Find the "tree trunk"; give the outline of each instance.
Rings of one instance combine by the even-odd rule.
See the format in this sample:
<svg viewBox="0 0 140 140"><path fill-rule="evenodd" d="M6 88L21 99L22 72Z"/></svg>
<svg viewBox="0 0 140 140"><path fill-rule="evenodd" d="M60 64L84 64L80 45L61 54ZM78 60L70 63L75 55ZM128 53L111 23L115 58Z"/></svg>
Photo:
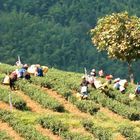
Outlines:
<svg viewBox="0 0 140 140"><path fill-rule="evenodd" d="M134 83L134 76L131 63L128 62L128 72L131 84L132 83Z"/></svg>

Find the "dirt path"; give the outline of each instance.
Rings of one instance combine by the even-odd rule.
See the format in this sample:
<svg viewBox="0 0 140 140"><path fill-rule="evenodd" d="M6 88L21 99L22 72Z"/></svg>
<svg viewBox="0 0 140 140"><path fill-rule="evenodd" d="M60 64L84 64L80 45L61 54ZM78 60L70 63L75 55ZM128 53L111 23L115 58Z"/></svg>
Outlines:
<svg viewBox="0 0 140 140"><path fill-rule="evenodd" d="M42 88L42 90L46 92L46 94L47 94L53 97L59 101L65 108L67 110L71 113L78 116L86 118L84 117L89 117L87 118L92 117L92 116L87 113L84 113L79 110L76 106L64 99L64 97L60 95L55 91L54 91L51 89L46 88Z"/></svg>
<svg viewBox="0 0 140 140"><path fill-rule="evenodd" d="M14 138L14 140L26 140L24 138L20 137L20 136L17 132L13 130L14 129L7 124L7 123L0 121L0 130L2 130L6 131L9 136ZM0 101L0 109L9 110L10 112L10 108L9 104L6 103L2 101ZM14 109L16 108L11 108Z"/></svg>
<svg viewBox="0 0 140 140"><path fill-rule="evenodd" d="M17 132L13 130L13 128L8 125L8 124L1 121L0 122L0 130L2 130L6 131L9 136L14 138L14 140L26 140L20 136Z"/></svg>
<svg viewBox="0 0 140 140"><path fill-rule="evenodd" d="M39 124L38 126L37 124L36 129L45 136L49 137L53 140L62 140L58 135L54 135L49 129L42 128Z"/></svg>
<svg viewBox="0 0 140 140"><path fill-rule="evenodd" d="M50 89L44 88L43 87L43 91L44 91L50 95L51 96L55 98L61 103L65 106L66 110L67 110L71 113L78 115L79 114L81 116L86 117L90 118L88 117L92 117L90 114L81 112L76 106L69 102L64 99L64 97L63 97L57 93L57 92ZM113 112L107 108L102 107L101 106L99 111L107 115L110 119L114 119L118 121L119 122L125 120L123 117Z"/></svg>
<svg viewBox="0 0 140 140"><path fill-rule="evenodd" d="M82 127L78 128L70 128L70 130L71 132L83 134L85 136L89 136L94 140L95 140L95 138L92 133L91 133L87 131Z"/></svg>
<svg viewBox="0 0 140 140"><path fill-rule="evenodd" d="M114 140L129 140L123 136L119 133L118 133L115 138Z"/></svg>
<svg viewBox="0 0 140 140"><path fill-rule="evenodd" d="M16 95L20 97L24 100L31 111L34 112L41 114L44 113L54 113L58 114L60 113L54 112L51 110L45 108L35 101L30 98L29 96L24 94L25 93L19 90L14 90L16 91L10 91L12 92L16 94ZM7 86L1 86L4 88L9 89L9 87ZM7 106L4 104L4 101L1 105L5 106L3 105Z"/></svg>
<svg viewBox="0 0 140 140"><path fill-rule="evenodd" d="M52 89L43 88L41 89L40 87L40 90L42 90L46 92L46 94L48 94L53 97L57 99L65 108L67 110L72 114L76 116L83 117L81 118L86 118L90 119L89 118L93 119L93 116L89 115L91 114L81 112L76 106L69 102L64 99L64 97L63 97L57 93L58 92L52 90ZM21 92L23 91L16 91L16 93L17 95L22 97L26 102L28 107L30 107L33 112L42 113L50 113L54 114L55 112L49 110L43 109L41 105L32 100L26 95ZM104 113L107 116L111 119L115 119L115 121L120 122L120 121L124 121L125 119L119 115L111 111L107 108L105 108L101 107L100 112ZM120 139L122 137L123 140L123 136L120 135ZM82 131L83 128L78 128ZM40 131L44 131L43 132L45 131L41 129Z"/></svg>
<svg viewBox="0 0 140 140"><path fill-rule="evenodd" d="M9 111L12 109L16 109L14 107L10 108L10 105L2 101L0 101L0 109L10 110Z"/></svg>
<svg viewBox="0 0 140 140"><path fill-rule="evenodd" d="M43 90L44 91L50 95L51 96L55 98L62 103L67 110L71 113L79 116L85 118L89 118L87 119L91 118L92 120L93 116L89 115L91 114L81 112L76 106L71 103L67 101L60 95L55 91L54 91L51 89L46 88L42 88ZM123 117L111 111L107 108L101 107L99 111L103 113L109 117L109 118L114 120L118 122L126 120ZM78 131L84 134L90 135L91 137L91 135L94 136L92 134L88 132L83 128L79 128L79 130L77 129ZM126 138L120 134L119 134L115 137L120 138L115 140L126 140ZM74 128L70 130L74 131L72 130L76 131L74 130L77 130Z"/></svg>
<svg viewBox="0 0 140 140"><path fill-rule="evenodd" d="M104 107L100 106L100 108L99 112L103 113L104 114L110 118L114 120L121 121L125 120L125 118L124 118L118 114L115 113L110 110L106 107ZM73 96L77 97L76 96L77 91L73 91Z"/></svg>
<svg viewBox="0 0 140 140"><path fill-rule="evenodd" d="M100 112L102 112L103 113L111 119L119 122L122 121L126 120L126 119L119 115L113 112L107 108L105 107L100 107L99 113Z"/></svg>
<svg viewBox="0 0 140 140"><path fill-rule="evenodd" d="M22 97L23 100L26 101L27 105L31 110L33 112L40 113L38 114L42 113L46 113L53 112L49 110L44 108L38 103L33 100L28 96L26 95L21 91L15 91L15 92L18 96Z"/></svg>

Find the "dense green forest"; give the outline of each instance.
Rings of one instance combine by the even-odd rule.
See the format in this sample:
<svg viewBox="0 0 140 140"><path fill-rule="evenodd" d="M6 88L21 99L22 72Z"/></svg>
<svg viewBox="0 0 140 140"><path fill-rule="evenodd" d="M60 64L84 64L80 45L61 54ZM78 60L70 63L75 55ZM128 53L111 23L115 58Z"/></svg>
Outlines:
<svg viewBox="0 0 140 140"><path fill-rule="evenodd" d="M17 59L17 55L20 55L22 62L30 64L35 63L39 63L45 65L69 71L83 72L85 66L89 72L93 68L100 69L104 69L105 72L115 75L115 77L120 77L127 78L127 68L126 64L115 60L109 60L106 55L106 53L98 53L95 47L91 43L91 39L89 34L89 30L95 26L98 19L99 18L111 13L116 12L120 12L127 11L131 15L135 15L140 17L140 13L139 9L140 5L140 0L75 0L0 0L0 62L11 64L15 64ZM139 68L140 62L136 62L138 63L133 64L137 81L140 79Z"/></svg>

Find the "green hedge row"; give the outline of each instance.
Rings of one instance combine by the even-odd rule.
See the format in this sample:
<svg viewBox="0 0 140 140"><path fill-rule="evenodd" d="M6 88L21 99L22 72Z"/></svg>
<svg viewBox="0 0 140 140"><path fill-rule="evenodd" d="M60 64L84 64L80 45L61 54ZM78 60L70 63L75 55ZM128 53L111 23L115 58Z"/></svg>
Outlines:
<svg viewBox="0 0 140 140"><path fill-rule="evenodd" d="M102 105L107 107L114 112L118 114L124 116L122 117L129 118L131 120L138 120L140 119L140 115L138 111L133 107L129 107L129 106L125 104L115 100L110 97L104 95L104 93L100 93L99 90L97 90L93 89L92 91L91 89L90 96L91 96L90 98L91 100L96 102ZM72 79L76 78L74 77L71 75L71 80L68 80L68 78L65 78L67 74L65 72L65 74L58 70L52 70L47 73L46 77L45 77L41 79L34 78L33 82L37 84L44 85L44 84L49 86L50 87L54 89L59 93L63 95L64 95L64 91L69 91L72 89L73 90L72 86L69 86L77 83L79 83L73 80ZM71 101L73 101L72 93L70 93L68 99ZM87 107L87 113L90 105L86 105ZM77 100L75 99L74 98L74 103L78 106L75 101ZM79 84L76 85L75 90L77 86L78 87ZM63 77L65 79L63 80ZM66 82L62 82L64 81L65 81ZM113 94L112 97L114 96ZM83 107L82 109L84 110ZM69 92L65 92L67 93ZM71 98L72 96L72 100ZM78 79L77 80L78 82Z"/></svg>
<svg viewBox="0 0 140 140"><path fill-rule="evenodd" d="M89 114L94 115L97 111L98 113L98 111L100 108L100 106L92 101L90 100L77 100L77 97L73 96L72 95L70 99L69 97L69 101L73 103L73 104L77 106L77 108L83 112L87 113L91 113Z"/></svg>
<svg viewBox="0 0 140 140"><path fill-rule="evenodd" d="M113 133L111 129L102 127L89 120L86 120L82 122L83 125L86 130L93 134L95 135L93 136L95 136L100 140L113 140L113 134L112 136Z"/></svg>
<svg viewBox="0 0 140 140"><path fill-rule="evenodd" d="M44 136L37 131L32 125L23 123L23 122L16 117L15 116L14 114L8 111L2 110L0 110L0 119L3 121L8 123L15 131L21 135L21 137L23 137L27 140L50 140L50 138L49 138L45 136Z"/></svg>
<svg viewBox="0 0 140 140"><path fill-rule="evenodd" d="M81 100L77 99L74 95L73 97L72 91L60 82L59 83L56 79L55 83L54 80L49 78L43 77L41 78L37 77L33 77L32 80L33 83L38 85L43 86L42 83L45 83L45 85L49 85L49 87L55 90L56 92L57 90L57 93L62 95L65 99L71 102L75 105L82 111L88 113L90 113L92 115L96 113L100 108L99 105L95 104L93 101L85 100ZM49 84L48 82L49 79ZM52 84L51 82L52 80Z"/></svg>
<svg viewBox="0 0 140 140"><path fill-rule="evenodd" d="M79 84L80 79L81 81L81 74L72 73L66 72L68 73L59 70L53 69L51 69L47 74L46 83L48 78L49 79L52 79L53 83L53 84L57 82L58 83L62 83L63 80L65 83L65 87L67 87L67 89L78 90ZM128 106L137 110L140 110L139 105L140 107L140 101L137 100L131 101L128 96L128 93L133 93L134 91L134 87L130 84L129 84L127 89L127 93L125 94L121 94L119 91L115 90L109 90L109 92L106 92L106 95L111 98L118 101L123 104L128 105ZM112 85L109 86L113 87L113 83ZM50 82L48 79L48 83L50 83ZM57 74L57 75L55 74L56 72ZM45 84L45 82L42 83ZM105 79L100 79L103 80Z"/></svg>
<svg viewBox="0 0 140 140"><path fill-rule="evenodd" d="M12 138L4 131L0 130L0 140L12 140Z"/></svg>
<svg viewBox="0 0 140 140"><path fill-rule="evenodd" d="M50 129L53 133L57 135L61 135L62 132L68 131L68 126L67 126L60 120L58 120L58 118L54 116L49 116L45 117L42 117L38 119L38 123L44 128L46 128Z"/></svg>
<svg viewBox="0 0 140 140"><path fill-rule="evenodd" d="M65 111L64 106L55 99L47 94L45 94L47 93L42 91L37 87L36 87L33 85L29 83L27 82L29 81L23 80L19 80L16 82L16 86L21 90L27 95L31 97L30 98L34 100L43 106L43 107L51 109L55 111L62 112L64 112Z"/></svg>
<svg viewBox="0 0 140 140"><path fill-rule="evenodd" d="M9 96L11 96L12 105L16 108L20 110L29 110L29 108L27 106L26 102L21 98L14 93L13 93L9 90L5 88L1 87L0 90L0 100L5 101L3 102L9 103Z"/></svg>
<svg viewBox="0 0 140 140"><path fill-rule="evenodd" d="M137 131L134 126L126 125L121 125L119 128L120 133L126 137L127 139L134 140L140 140L140 131Z"/></svg>
<svg viewBox="0 0 140 140"><path fill-rule="evenodd" d="M12 66L7 64L2 64L1 62L0 67L0 71L1 73L5 73L14 71L17 67L16 66Z"/></svg>
<svg viewBox="0 0 140 140"><path fill-rule="evenodd" d="M129 97L129 93L131 93L131 92L123 94L119 92L121 91L118 91L114 89L115 90L111 91L105 93L108 97L113 99L119 101L119 102L129 106L130 107L134 108L139 111L140 111L139 105L140 107L140 100L139 102L138 98L134 99L135 100L130 100ZM129 90L127 92L132 89L129 89L129 86L127 90Z"/></svg>
<svg viewBox="0 0 140 140"><path fill-rule="evenodd" d="M38 81L38 84L40 84L45 87L46 87L50 88L49 87L53 88L53 86L57 83L59 83L65 87L67 87L67 89L78 90L79 88L79 84L80 86L79 78L80 80L82 75L78 73L70 72L63 71L56 69L52 69L54 68L50 69L49 70L45 76L46 77L38 78L38 80L36 80L36 84ZM42 79L41 81L40 83L40 79Z"/></svg>
<svg viewBox="0 0 140 140"><path fill-rule="evenodd" d="M38 123L44 128L48 128L49 129L55 134L60 136L65 140L81 140L79 139L84 140L93 140L93 137L91 138L91 136L87 136L83 134L74 132L70 132L69 129L68 125L64 123L63 122L62 120L54 116L48 116L46 117L42 117L38 119Z"/></svg>
<svg viewBox="0 0 140 140"><path fill-rule="evenodd" d="M73 90L78 90L81 78L81 75L83 75L78 73L64 72L59 70L53 69L51 69L47 74L46 82L44 79L44 83L42 80L42 82L45 86L45 83L51 83L51 82L56 83L56 82L58 83L62 83L64 81L65 85L64 83L65 87L66 87ZM107 96L118 101L131 107L137 109L135 110L139 110L140 102L138 99L137 101L138 98L132 101L129 99L128 94L130 93L134 93L134 87L135 89L134 85L130 84L129 83L126 91L126 94L121 94L119 91L115 90L108 90L110 91L106 93ZM113 84L110 85L111 89L113 89ZM99 79L103 82L104 79ZM48 80L52 79L51 80L51 81ZM52 85L54 84L50 84Z"/></svg>
<svg viewBox="0 0 140 140"><path fill-rule="evenodd" d="M74 73L69 72L65 73L62 73L63 71L52 69L53 70L48 70L51 72L46 74L50 74L45 77L32 77L32 82L42 86L45 87L52 88L56 90L59 93L67 100L69 100L77 106L81 111L86 112L90 112L88 113L93 114L99 110L99 106L94 103L90 101L84 101L84 103L81 101L74 99L76 98L72 96L72 93L70 89L71 87L73 89L77 89L77 85L74 84L78 82L76 82L79 77L81 77L81 74L75 74L75 76L74 80L73 80L72 76ZM43 96L42 100L39 100L42 97L39 97L38 100L38 102L41 104L45 104L42 106L46 107L48 106L46 101ZM34 97L30 93L29 95L32 99L36 100L35 94ZM14 66L7 65L7 69L12 69L13 67ZM74 83L68 82L66 83L64 80L65 80L65 78L70 81L74 81L73 82ZM21 89L21 85L19 81L18 80L17 84L19 87L19 84ZM69 84L67 87L67 83L70 83ZM24 91L26 90L27 91L26 87L24 90ZM61 111L61 106L60 108L60 113ZM55 77L56 75L57 77L57 78ZM47 78L48 76L50 78ZM21 91L23 89L22 87ZM23 83L22 86L24 85ZM61 75L63 74L63 76Z"/></svg>
<svg viewBox="0 0 140 140"><path fill-rule="evenodd" d="M98 103L102 105L102 106L106 106L107 107L114 112L122 116L131 120L140 120L140 113L135 109L121 103L115 100L113 100L110 98L109 98L102 93L96 90L95 90L91 92L90 95L90 99L93 100Z"/></svg>
<svg viewBox="0 0 140 140"><path fill-rule="evenodd" d="M53 89L59 92L60 93L61 91L61 94L67 101L72 94L71 90L66 88L62 83L61 85L55 84L59 82L54 83L56 82L54 82L55 80L54 79L50 79L50 77L46 78L48 77L32 77L31 79L32 83L38 85L42 87L46 87L50 89Z"/></svg>

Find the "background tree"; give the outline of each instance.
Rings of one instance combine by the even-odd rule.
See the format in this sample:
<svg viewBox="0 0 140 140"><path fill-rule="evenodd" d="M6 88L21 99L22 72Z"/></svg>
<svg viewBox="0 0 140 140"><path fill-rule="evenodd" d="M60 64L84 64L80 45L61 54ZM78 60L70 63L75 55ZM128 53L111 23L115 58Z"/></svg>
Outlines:
<svg viewBox="0 0 140 140"><path fill-rule="evenodd" d="M135 14L140 18L140 9L139 11L140 4L140 0L90 0L48 0L50 1L42 0L0 0L0 62L11 64L15 64L18 55L20 55L22 62L30 64L39 63L43 65L46 65L69 71L83 72L83 68L86 67L89 72L93 67L97 70L104 69L106 74L110 73L116 77L121 76L119 77L126 78L127 76L127 70L126 63L122 63L118 60L113 60L108 58L106 52L101 53L97 53L96 49L92 44L90 40L91 39L89 34L87 35L88 31L97 24L97 19L104 16L108 14L109 15L114 12L118 13L124 11L128 11L131 16ZM140 61L133 64L133 69L137 68L135 71L135 75L138 75L135 78L138 83L140 80L140 74L138 70L140 69ZM117 69L119 65L120 69Z"/></svg>
<svg viewBox="0 0 140 140"><path fill-rule="evenodd" d="M114 13L110 15L108 15L98 20L97 25L94 29L91 29L91 33L92 43L95 44L95 45L99 51L107 51L109 58L118 59L122 61L127 62L129 75L131 82L135 81L134 80L134 78L131 65L133 61L135 61L140 58L140 18L139 18L136 16L129 16L127 12L122 12L124 13Z"/></svg>

